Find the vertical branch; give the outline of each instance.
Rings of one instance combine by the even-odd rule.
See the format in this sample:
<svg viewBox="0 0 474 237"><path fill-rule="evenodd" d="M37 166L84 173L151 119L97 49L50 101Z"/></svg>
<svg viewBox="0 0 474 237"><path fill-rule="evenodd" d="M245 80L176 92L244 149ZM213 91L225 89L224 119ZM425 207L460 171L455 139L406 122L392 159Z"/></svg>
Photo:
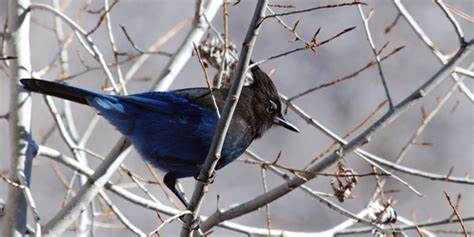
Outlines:
<svg viewBox="0 0 474 237"><path fill-rule="evenodd" d="M124 80L121 65L117 62L119 62L117 46L115 42L115 40L112 29L110 13L110 7L108 1L109 0L104 0L104 4L105 16L107 30L109 39L113 52L115 63L116 64L118 80L121 87L120 89L122 90L122 94L127 95L127 89L126 89ZM119 0L117 0L111 5L113 5Z"/></svg>
<svg viewBox="0 0 474 237"><path fill-rule="evenodd" d="M223 35L224 35L223 39L222 60L220 67L218 70L218 75L215 80L214 83L214 87L218 89L221 88L222 84L222 80L226 69L227 69L228 59L227 61L228 47L228 14L229 16L228 9L228 2L227 0L223 0L223 19L224 31Z"/></svg>
<svg viewBox="0 0 474 237"><path fill-rule="evenodd" d="M17 183L20 178L23 178L27 188L30 184L31 169L32 161L35 151L35 146L30 136L31 114L31 99L29 93L20 86L18 79L26 77L31 77L31 66L29 38L29 31L30 15L27 10L30 4L30 0L10 0L8 3L8 32L9 36L6 41L7 47L7 54L18 59L10 61L10 70L11 74L10 87L10 110L9 114L11 157L10 164L10 179ZM23 194L21 189L9 186L8 190L6 207L0 225L0 236L21 236L26 232L27 218L27 202Z"/></svg>
<svg viewBox="0 0 474 237"><path fill-rule="evenodd" d="M60 18L54 15L54 21L55 33L58 44L60 48L59 60L59 64L62 76L66 77L70 75L69 58L67 48L65 48L65 37L63 29L63 24ZM64 104L64 116L66 121L65 125L65 131L59 131L62 133L67 133L71 136L69 136L74 143L77 142L78 135L71 109L71 102L65 99ZM87 231L87 227L89 222L89 213L86 209L81 215L79 221L78 230L79 228L78 234L84 237ZM85 157L85 153L81 151L77 152L73 151L78 161L87 166L87 160ZM82 187L87 181L87 177L84 175L79 175L79 183ZM58 0L51 0L52 4L54 8L60 9ZM50 99L49 103L54 106L54 105ZM60 125L58 122L58 128ZM64 140L67 142L67 139Z"/></svg>
<svg viewBox="0 0 474 237"><path fill-rule="evenodd" d="M271 228L272 230L271 221L271 217L270 204L266 204L265 206L266 212L266 221L268 232L268 236L271 236ZM268 188L266 176L266 166L262 165L261 169L262 183L263 187L263 191L265 194L268 190Z"/></svg>
<svg viewBox="0 0 474 237"><path fill-rule="evenodd" d="M201 180L201 182L197 182L188 208L193 214L185 216L185 222L180 236L185 237L190 235L192 222L197 220L204 196L207 192L209 180L212 175L219 160L227 131L229 127L232 117L236 107L243 87L245 82L245 78L249 65L251 54L258 34L261 26L262 20L265 14L265 10L269 0L259 0L255 9L253 17L248 29L244 42L242 44L242 50L240 55L235 77L226 100L225 105L217 125L216 129L210 148L197 180Z"/></svg>
<svg viewBox="0 0 474 237"><path fill-rule="evenodd" d="M393 102L390 95L389 91L383 72L381 64L381 60L379 55L376 49L370 32L369 23L370 18L372 11L370 12L368 17L366 18L363 12L361 5L357 5L359 13L363 22L365 31L367 38L368 41L370 45L376 61L379 74L382 81L382 82L389 105L390 110L393 110L394 108Z"/></svg>

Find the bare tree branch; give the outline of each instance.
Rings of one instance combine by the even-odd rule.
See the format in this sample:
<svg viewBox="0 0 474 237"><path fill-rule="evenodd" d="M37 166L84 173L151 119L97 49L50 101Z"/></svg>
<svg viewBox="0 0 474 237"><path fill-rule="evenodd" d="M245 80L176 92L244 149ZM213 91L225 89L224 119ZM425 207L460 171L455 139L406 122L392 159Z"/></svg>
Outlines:
<svg viewBox="0 0 474 237"><path fill-rule="evenodd" d="M239 99L240 94L245 83L245 79L254 45L261 26L261 19L263 19L268 1L266 0L259 0L255 8L254 14L243 43L238 65L236 71L236 75L229 92L220 118L216 127L215 133L205 162L202 167L198 178L199 182L196 182L196 186L194 191L188 209L193 213L184 217L185 221L181 234L182 237L190 236L192 232L191 228L192 222L198 220L198 214L203 201L204 196L207 191L209 179L215 171L215 168L220 158L220 154L222 149L227 131L230 125L231 120Z"/></svg>

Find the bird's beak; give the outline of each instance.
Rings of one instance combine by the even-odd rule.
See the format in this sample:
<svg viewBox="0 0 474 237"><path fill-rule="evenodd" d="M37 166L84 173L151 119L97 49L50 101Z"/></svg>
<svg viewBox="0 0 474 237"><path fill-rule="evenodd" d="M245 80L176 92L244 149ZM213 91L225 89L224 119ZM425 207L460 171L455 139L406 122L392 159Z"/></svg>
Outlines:
<svg viewBox="0 0 474 237"><path fill-rule="evenodd" d="M275 117L274 122L274 123L283 127L287 129L292 131L297 132L299 133L299 129L294 125L289 122L284 118L282 117Z"/></svg>

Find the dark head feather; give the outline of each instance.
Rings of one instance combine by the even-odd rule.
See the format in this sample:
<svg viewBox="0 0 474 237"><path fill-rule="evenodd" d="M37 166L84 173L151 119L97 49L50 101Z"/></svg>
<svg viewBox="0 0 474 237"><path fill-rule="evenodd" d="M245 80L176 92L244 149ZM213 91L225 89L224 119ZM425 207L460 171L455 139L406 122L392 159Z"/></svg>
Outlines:
<svg viewBox="0 0 474 237"><path fill-rule="evenodd" d="M243 116L247 117L247 121L251 124L250 128L251 128L254 139L262 136L264 132L273 126L275 116L281 116L281 104L278 92L270 77L262 70L257 66L251 68L252 78L253 76L253 82L251 85L244 87L239 102L240 112L247 113Z"/></svg>

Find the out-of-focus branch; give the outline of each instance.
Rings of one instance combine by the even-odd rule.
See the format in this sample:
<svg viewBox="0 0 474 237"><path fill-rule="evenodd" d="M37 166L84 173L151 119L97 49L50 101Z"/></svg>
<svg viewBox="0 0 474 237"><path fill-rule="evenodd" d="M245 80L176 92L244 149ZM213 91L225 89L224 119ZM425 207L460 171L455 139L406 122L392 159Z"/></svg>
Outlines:
<svg viewBox="0 0 474 237"><path fill-rule="evenodd" d="M108 196L102 189L99 193L100 197L105 201L108 207L112 210L119 220L125 227L138 236L144 237L145 233L139 229L139 228L132 224L128 218L118 209L118 207L113 204L111 199Z"/></svg>
<svg viewBox="0 0 474 237"><path fill-rule="evenodd" d="M215 168L219 160L227 131L230 125L231 120L239 99L243 87L245 83L245 79L249 65L250 59L256 40L258 34L261 27L261 21L265 14L265 10L269 0L259 0L256 5L253 17L250 24L245 38L243 42L238 64L236 71L236 75L229 92L220 118L216 127L216 129L206 160L201 169L198 179L201 182L196 182L196 186L194 191L188 208L193 214L184 217L185 221L181 233L181 237L189 237L192 233L191 226L193 221L198 220L199 216L198 216L203 200L204 196L207 191L209 180L215 171Z"/></svg>
<svg viewBox="0 0 474 237"><path fill-rule="evenodd" d="M66 45L66 40L63 29L63 22L57 15L54 19L54 28L57 41L60 48L59 57L59 65L61 72L61 76L66 77L70 75L69 56ZM72 114L71 102L66 100L62 103L64 103L64 115L66 127L66 131L60 131L65 141L69 145L68 141L65 137L69 137L72 139L69 141L76 143L78 138L78 134L74 118ZM81 215L79 220L78 229L78 235L84 237L86 236L87 229L89 221L89 213L86 209ZM83 152L77 152L73 151L73 154L75 154L77 160L82 163L87 164L87 160ZM87 181L87 177L80 175L78 181L80 185L84 185ZM60 9L60 5L58 0L52 0L51 2L54 8ZM72 34L68 40L69 43L72 38ZM70 136L63 134L68 132ZM60 129L60 124L57 124ZM73 148L70 145L69 148Z"/></svg>
<svg viewBox="0 0 474 237"><path fill-rule="evenodd" d="M155 52L164 44L174 36L182 29L187 25L190 20L190 17L188 17L178 23L170 30L162 36L155 41L150 47L149 45L148 51L143 53L138 57L130 67L124 77L126 83L132 79L135 74L143 65L146 61L151 56L148 52ZM132 42L131 38L126 31L124 26L121 27L125 34L127 38L132 44L134 48L138 50L139 48Z"/></svg>
<svg viewBox="0 0 474 237"><path fill-rule="evenodd" d="M29 33L30 29L30 15L27 10L30 4L30 0L10 0L8 3L8 31L9 37L6 38L7 51L6 55L16 57L16 60L9 61L10 73L10 110L8 116L10 136L10 147L11 152L10 161L10 180L17 183L22 183L27 188L30 184L32 160L36 151L36 146L32 140L30 135L31 127L31 99L29 93L19 85L19 79L24 78L31 77L30 37ZM33 207L33 203L29 203L21 189L12 186L8 186L7 199L3 216L0 221L0 236L22 236L26 233L27 225L27 206ZM37 226L36 231L40 231ZM37 224L39 220L35 220Z"/></svg>
<svg viewBox="0 0 474 237"><path fill-rule="evenodd" d="M197 0L196 5L195 14L192 27L179 48L170 60L162 71L153 85L153 90L158 91L164 91L168 89L178 74L192 55L192 42L199 42L207 30L208 26L207 22L204 20L204 16L210 21L213 19L222 3L222 0L209 0L204 8L201 7L202 0Z"/></svg>
<svg viewBox="0 0 474 237"><path fill-rule="evenodd" d="M74 198L69 201L65 206L53 219L48 222L44 228L44 233L57 236L62 234L75 220L96 196L102 188L108 181L123 161L130 150L129 142L124 138L122 137L120 141L116 145L109 154L104 162L101 163L94 173L89 179L87 183L81 187Z"/></svg>
<svg viewBox="0 0 474 237"><path fill-rule="evenodd" d="M127 89L126 89L124 80L121 65L117 62L119 62L117 45L116 44L114 35L113 35L110 11L114 5L118 2L118 0L114 0L114 1L109 7L109 4L108 0L104 0L104 5L106 26L108 34L110 44L113 52L115 63L117 65L116 69L117 71L118 81L120 85L122 90L122 94L126 95L128 94Z"/></svg>
<svg viewBox="0 0 474 237"><path fill-rule="evenodd" d="M109 81L114 89L115 93L119 94L121 90L117 85L113 76L109 68L108 67L103 55L98 48L88 33L62 12L46 4L35 3L30 5L30 10L44 10L49 12L56 16L65 21L66 24L74 30L79 41L84 47L89 54L94 57L101 66L102 69L106 75Z"/></svg>
<svg viewBox="0 0 474 237"><path fill-rule="evenodd" d="M469 78L474 79L474 72L469 70L467 70L463 68L457 67L455 70L456 73L466 76L471 77Z"/></svg>

